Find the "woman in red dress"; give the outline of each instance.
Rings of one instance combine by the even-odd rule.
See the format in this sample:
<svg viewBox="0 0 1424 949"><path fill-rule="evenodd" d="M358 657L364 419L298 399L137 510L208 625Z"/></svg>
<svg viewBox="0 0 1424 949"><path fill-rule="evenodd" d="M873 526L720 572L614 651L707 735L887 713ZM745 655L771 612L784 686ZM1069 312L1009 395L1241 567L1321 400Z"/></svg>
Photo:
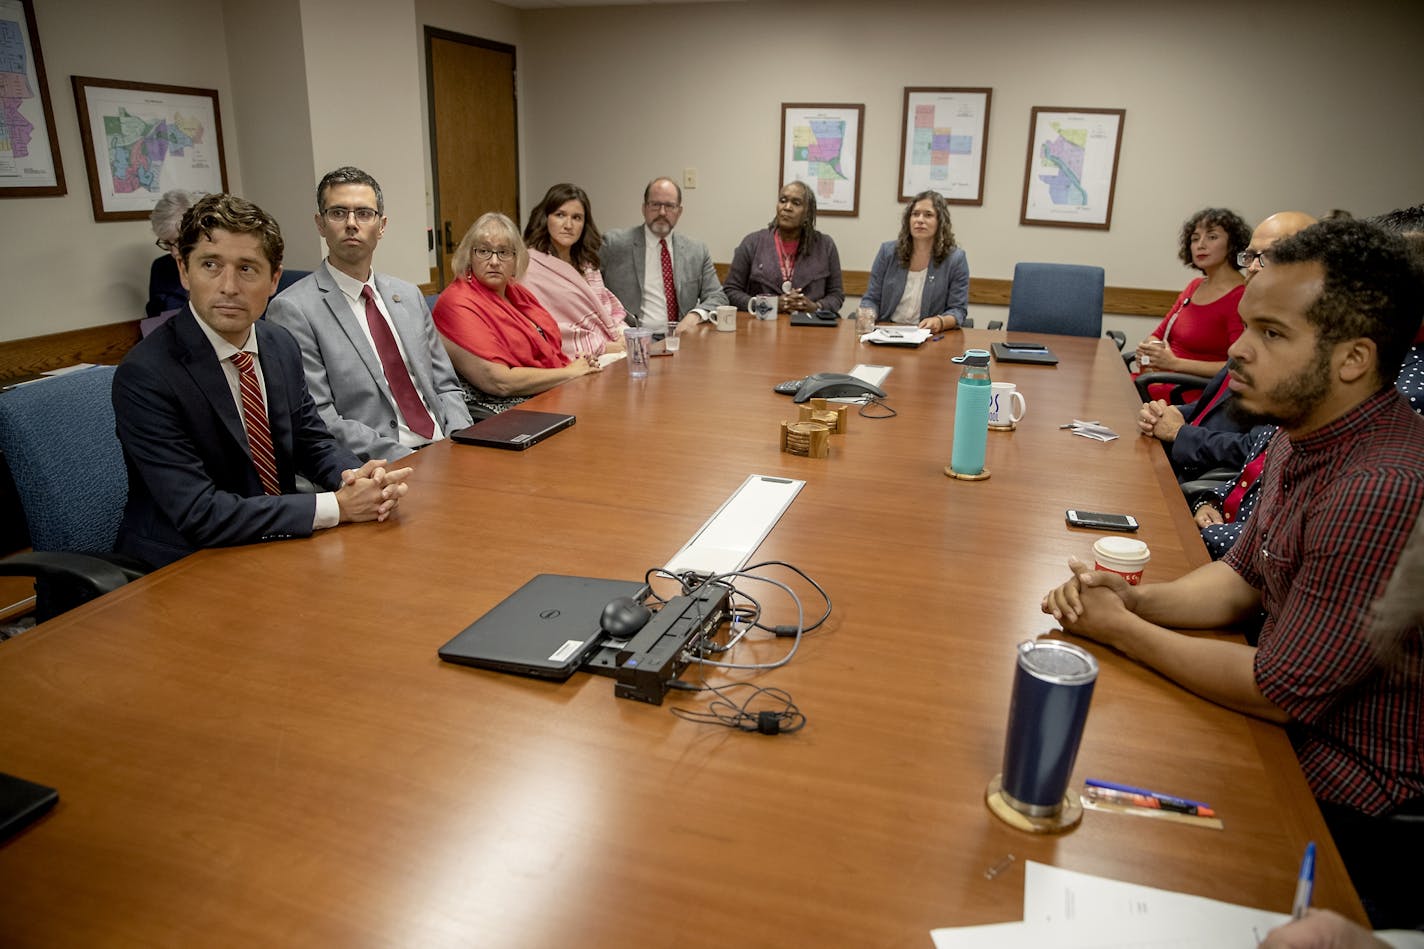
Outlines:
<svg viewBox="0 0 1424 949"><path fill-rule="evenodd" d="M1184 264L1203 273L1188 285L1156 329L1136 349L1139 371L1173 371L1211 377L1225 366L1228 348L1244 330L1237 309L1246 282L1237 267L1237 254L1248 246L1252 232L1241 217L1228 209L1208 208L1193 215L1182 226L1179 255Z"/></svg>

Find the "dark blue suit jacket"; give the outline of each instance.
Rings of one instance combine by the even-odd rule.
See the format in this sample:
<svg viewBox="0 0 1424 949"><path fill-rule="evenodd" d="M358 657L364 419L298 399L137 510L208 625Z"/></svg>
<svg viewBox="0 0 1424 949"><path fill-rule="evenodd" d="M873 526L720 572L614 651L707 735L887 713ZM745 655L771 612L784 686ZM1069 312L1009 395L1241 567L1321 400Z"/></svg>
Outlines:
<svg viewBox="0 0 1424 949"><path fill-rule="evenodd" d="M1212 469L1221 468L1239 469L1245 462L1252 439L1250 426L1239 421L1225 410L1233 397L1230 392L1213 406L1213 401L1228 379L1226 369L1218 372L1195 402L1179 406L1184 420L1191 424L1201 414L1201 420L1195 425L1183 425L1166 451L1180 482L1191 480Z"/></svg>
<svg viewBox="0 0 1424 949"><path fill-rule="evenodd" d="M360 459L337 443L320 419L305 384L300 350L287 330L260 320L255 326L266 393L268 413L282 496L265 496L250 456L245 433L222 367L191 310L186 308L143 340L123 359L115 374L112 395L118 433L128 470L129 494L115 550L158 567L203 548L311 535L315 511L315 495L295 493L298 473L327 491L338 487L343 469L360 467Z"/></svg>

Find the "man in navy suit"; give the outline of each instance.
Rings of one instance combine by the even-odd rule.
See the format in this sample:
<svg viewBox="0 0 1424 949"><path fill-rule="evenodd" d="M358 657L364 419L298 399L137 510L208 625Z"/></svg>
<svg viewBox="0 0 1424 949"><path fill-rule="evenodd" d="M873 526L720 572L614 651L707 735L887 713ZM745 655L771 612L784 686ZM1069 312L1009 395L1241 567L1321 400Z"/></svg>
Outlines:
<svg viewBox="0 0 1424 949"><path fill-rule="evenodd" d="M304 536L339 523L387 519L407 490L408 468L388 472L384 458L364 463L336 442L320 419L304 382L301 353L289 332L259 320L280 278L283 242L277 223L266 212L239 197L207 195L185 214L180 231L180 277L190 293L189 306L132 349L115 372L113 395L117 429L128 469L129 494L115 549L158 568L200 548ZM297 475L306 477L325 493L296 494Z"/></svg>
<svg viewBox="0 0 1424 949"><path fill-rule="evenodd" d="M302 350L308 386L320 417L342 445L363 458L400 459L420 447L472 424L461 386L420 291L415 285L372 270L373 256L386 224L383 193L374 178L358 168L346 166L326 174L317 187L316 225L330 252L321 266L270 301L267 318L291 331Z"/></svg>

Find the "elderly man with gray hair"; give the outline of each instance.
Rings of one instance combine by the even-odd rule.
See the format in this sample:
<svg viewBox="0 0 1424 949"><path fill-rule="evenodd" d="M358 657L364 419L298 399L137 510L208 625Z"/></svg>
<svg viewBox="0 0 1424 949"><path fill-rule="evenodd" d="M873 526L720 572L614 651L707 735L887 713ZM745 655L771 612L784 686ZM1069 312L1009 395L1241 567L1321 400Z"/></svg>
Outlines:
<svg viewBox="0 0 1424 949"><path fill-rule="evenodd" d="M185 307L188 301L188 292L180 280L178 268L179 252L177 240L183 215L203 194L174 189L163 194L156 204L150 216L150 224L156 236L155 244L166 253L153 261L149 282L149 296L145 309L147 316L154 317Z"/></svg>

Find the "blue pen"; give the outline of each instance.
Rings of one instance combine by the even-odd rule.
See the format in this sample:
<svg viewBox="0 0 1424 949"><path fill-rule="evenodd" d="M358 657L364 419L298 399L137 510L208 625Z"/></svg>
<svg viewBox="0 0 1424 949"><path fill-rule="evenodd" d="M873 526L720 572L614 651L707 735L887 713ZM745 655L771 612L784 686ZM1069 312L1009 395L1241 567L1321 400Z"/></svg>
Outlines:
<svg viewBox="0 0 1424 949"><path fill-rule="evenodd" d="M1198 801L1172 796L1149 790L1117 783L1093 779L1086 779L1084 783L1088 786L1153 797L1160 801L1183 806L1190 806L1210 809L1211 805Z"/></svg>
<svg viewBox="0 0 1424 949"><path fill-rule="evenodd" d="M938 341L944 338L943 334L932 336L931 341Z"/></svg>
<svg viewBox="0 0 1424 949"><path fill-rule="evenodd" d="M1302 859L1293 903L1292 914L1293 919L1299 919L1303 918L1311 902L1315 866L1316 846L1312 840L1307 845Z"/></svg>

